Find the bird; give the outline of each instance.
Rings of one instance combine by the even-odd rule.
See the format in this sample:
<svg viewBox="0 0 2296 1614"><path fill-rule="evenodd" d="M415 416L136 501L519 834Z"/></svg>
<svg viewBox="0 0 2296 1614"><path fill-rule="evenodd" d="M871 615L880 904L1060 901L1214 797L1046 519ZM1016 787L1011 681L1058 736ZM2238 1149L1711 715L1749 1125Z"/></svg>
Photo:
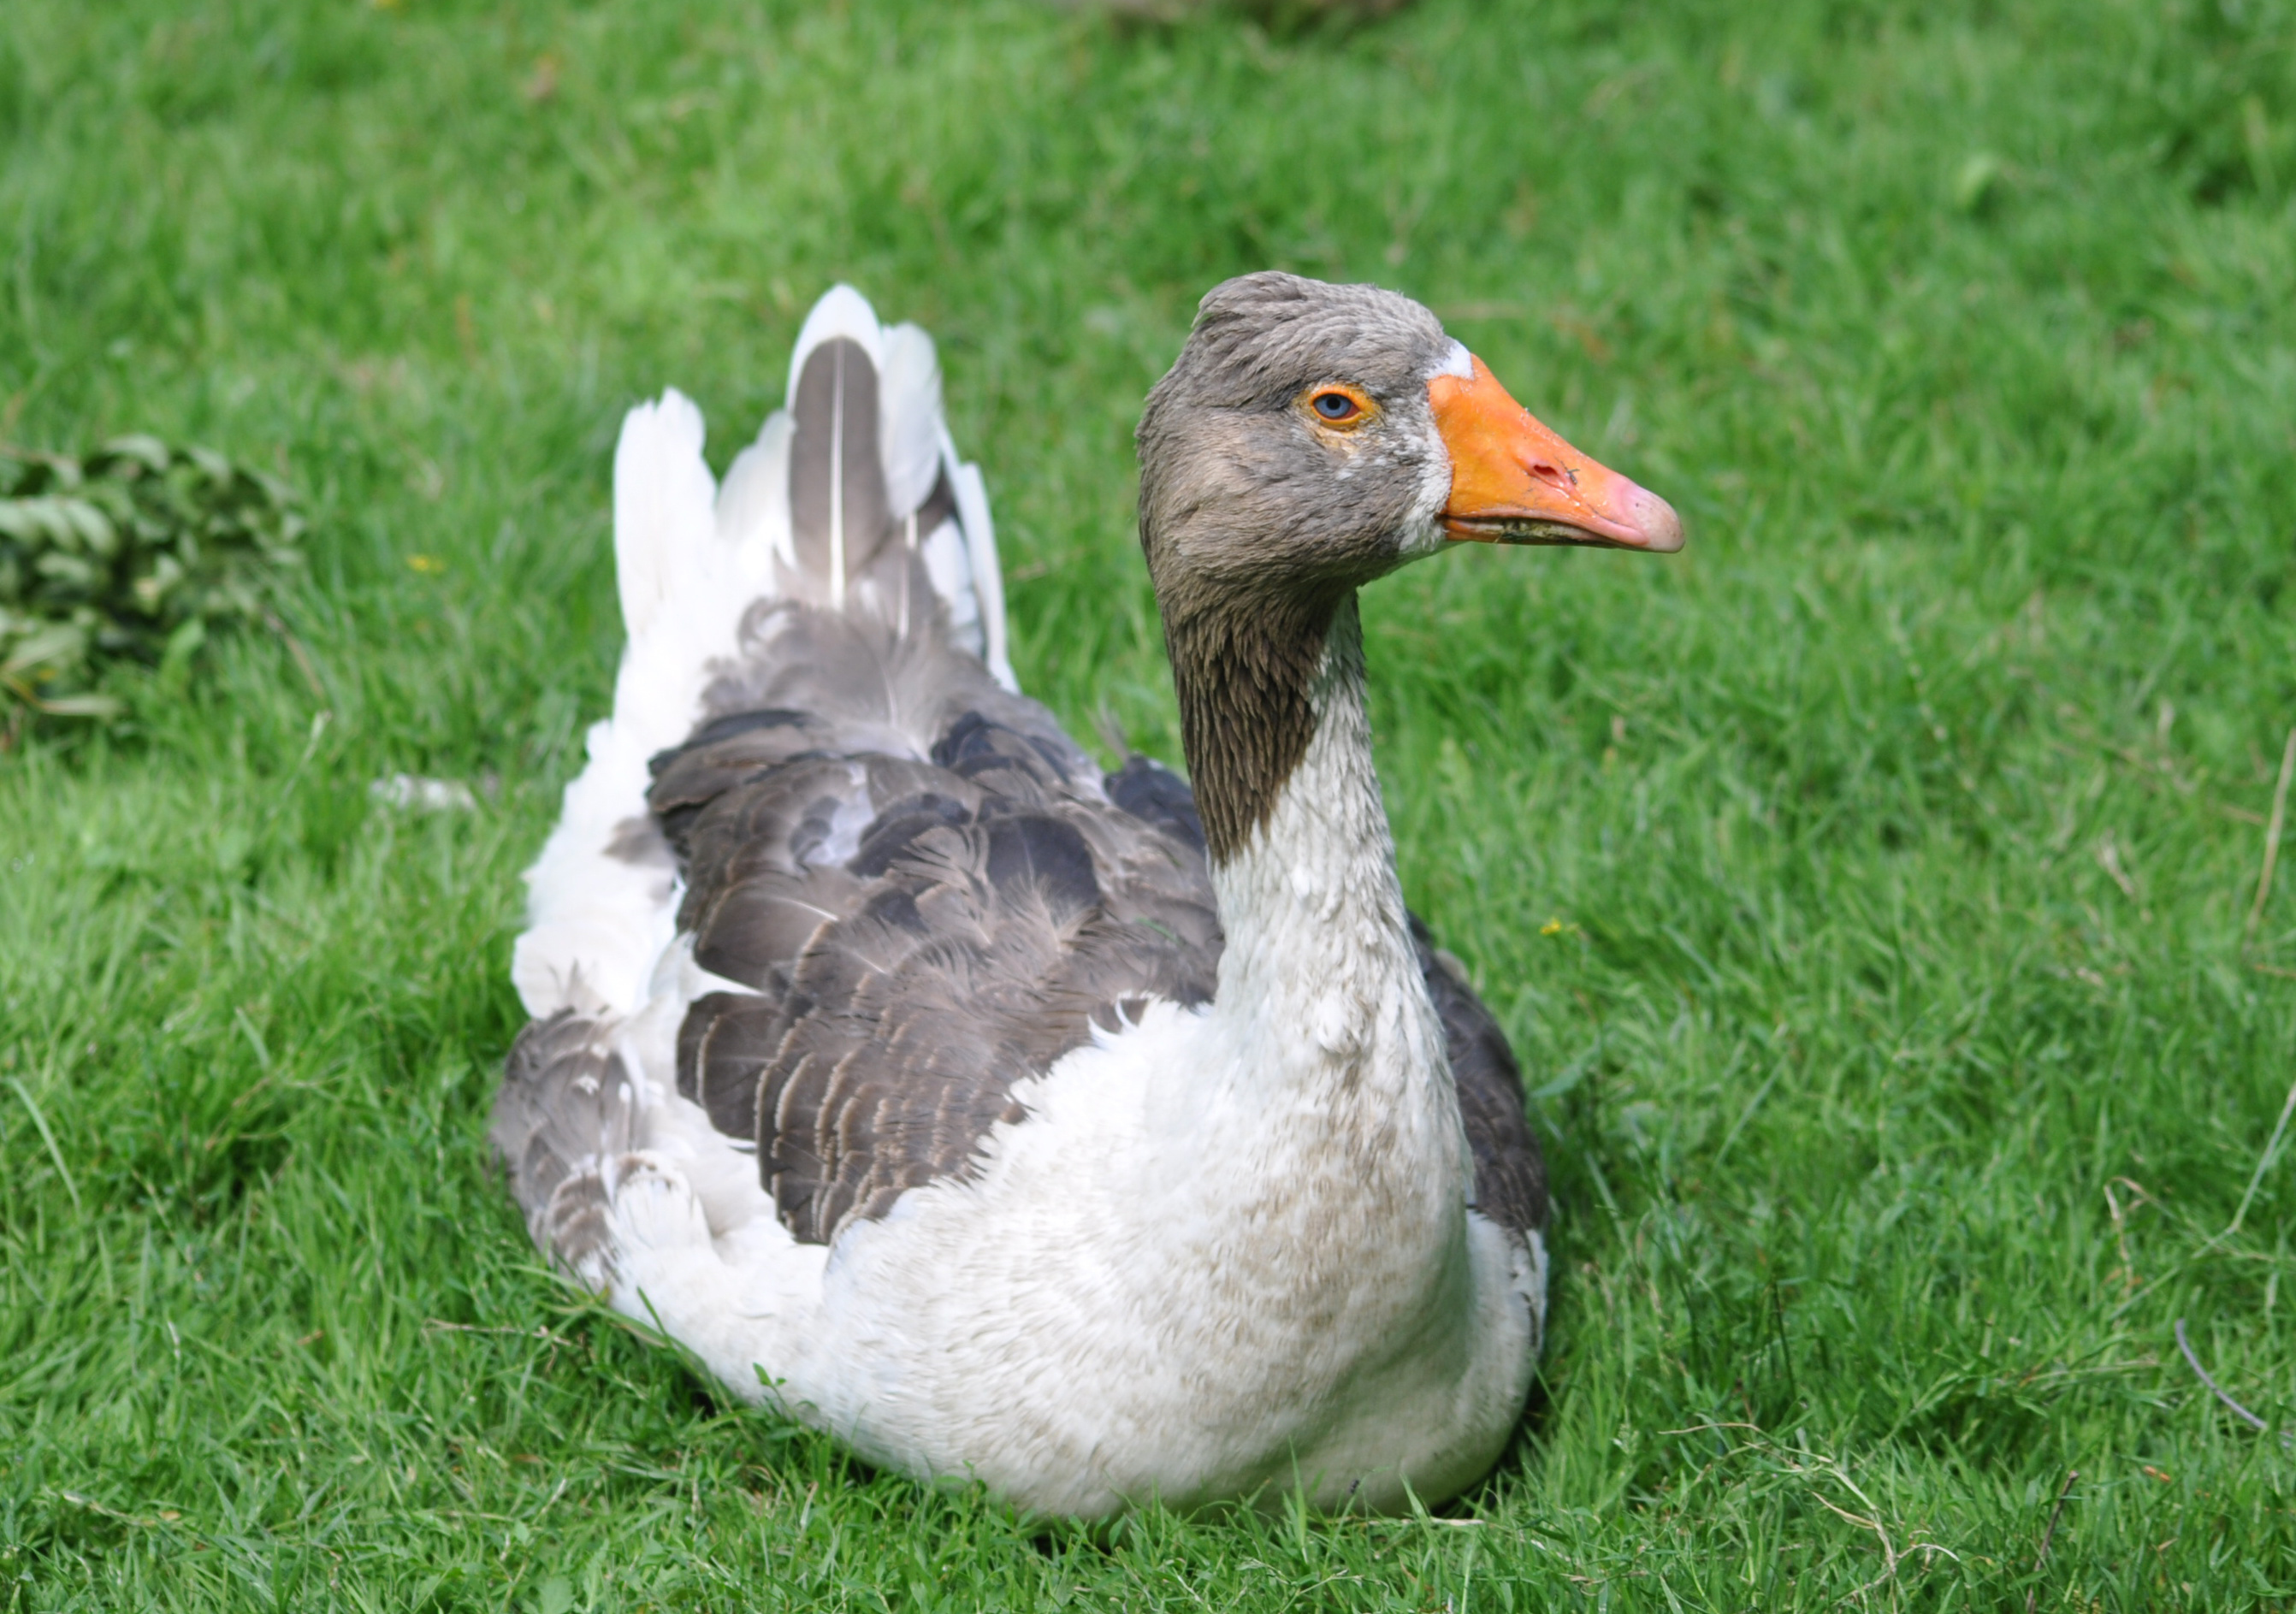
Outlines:
<svg viewBox="0 0 2296 1614"><path fill-rule="evenodd" d="M614 456L614 546L625 638L613 700L536 864L512 974L529 1019L507 1055L489 1134L533 1241L565 1276L673 1341L733 1395L832 1434L871 1464L985 1491L1026 1514L1101 1520L1142 1506L1400 1511L1453 1498L1490 1470L1521 1417L1546 1323L1548 1184L1515 1060L1496 1020L1405 902L1372 752L1357 589L1467 542L1679 550L1673 507L1548 430L1422 305L1397 292L1268 271L1216 285L1139 418L1138 538L1163 619L1186 774L1137 754L1107 772L1015 680L984 477L953 445L932 340L840 284L813 307L794 346L786 402L714 481L699 409L674 389L628 412Z"/></svg>

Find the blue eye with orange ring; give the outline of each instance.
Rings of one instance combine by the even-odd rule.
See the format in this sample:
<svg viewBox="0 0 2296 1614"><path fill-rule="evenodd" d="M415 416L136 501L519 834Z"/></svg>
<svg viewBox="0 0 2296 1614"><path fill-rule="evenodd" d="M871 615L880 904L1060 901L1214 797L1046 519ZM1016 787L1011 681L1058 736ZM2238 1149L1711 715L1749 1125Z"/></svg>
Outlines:
<svg viewBox="0 0 2296 1614"><path fill-rule="evenodd" d="M1342 423L1356 419L1363 414L1363 407L1357 399L1347 393L1334 389L1324 389L1315 394L1309 402L1311 407L1319 419L1331 423Z"/></svg>

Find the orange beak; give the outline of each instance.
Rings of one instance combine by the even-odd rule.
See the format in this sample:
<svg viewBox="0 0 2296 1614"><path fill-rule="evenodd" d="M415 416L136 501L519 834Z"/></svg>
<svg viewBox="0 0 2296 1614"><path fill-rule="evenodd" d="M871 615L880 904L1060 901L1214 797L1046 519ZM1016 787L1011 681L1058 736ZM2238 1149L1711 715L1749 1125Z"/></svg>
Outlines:
<svg viewBox="0 0 2296 1614"><path fill-rule="evenodd" d="M1685 543L1680 519L1666 501L1571 447L1516 402L1477 357L1470 381L1442 373L1428 382L1434 416L1452 461L1454 480L1440 521L1453 539L1526 545L1585 545L1673 553Z"/></svg>

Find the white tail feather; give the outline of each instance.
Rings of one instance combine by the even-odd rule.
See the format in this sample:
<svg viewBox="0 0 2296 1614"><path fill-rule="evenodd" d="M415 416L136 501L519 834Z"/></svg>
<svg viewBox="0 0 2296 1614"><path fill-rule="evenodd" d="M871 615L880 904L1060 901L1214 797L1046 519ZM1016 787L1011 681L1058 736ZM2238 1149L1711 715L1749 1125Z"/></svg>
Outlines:
<svg viewBox="0 0 2296 1614"><path fill-rule="evenodd" d="M992 676L1005 688L1017 693L1020 689L1009 660L1001 570L984 479L976 463L959 463L944 430L945 452L966 542L971 581L984 638L979 651Z"/></svg>
<svg viewBox="0 0 2296 1614"><path fill-rule="evenodd" d="M881 450L888 487L890 509L899 512L915 509L927 499L941 467L941 376L931 336L914 324L901 324L886 331L881 367Z"/></svg>
<svg viewBox="0 0 2296 1614"><path fill-rule="evenodd" d="M787 492L791 419L786 413L777 411L767 418L756 439L736 456L718 495L717 519L719 539L736 552L745 597L753 599L771 593L775 561L792 567L796 564Z"/></svg>
<svg viewBox="0 0 2296 1614"><path fill-rule="evenodd" d="M627 634L633 643L642 641L678 582L679 565L693 557L692 530L695 523L709 521L717 489L701 455L705 428L699 408L673 388L656 403L638 405L626 415L615 457L615 536L618 583Z"/></svg>

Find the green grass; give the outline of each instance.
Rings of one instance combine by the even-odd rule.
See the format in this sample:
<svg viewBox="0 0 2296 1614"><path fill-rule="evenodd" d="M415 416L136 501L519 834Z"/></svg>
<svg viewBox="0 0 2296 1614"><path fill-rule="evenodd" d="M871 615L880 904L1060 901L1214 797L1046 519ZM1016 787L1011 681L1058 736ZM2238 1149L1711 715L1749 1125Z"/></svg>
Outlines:
<svg viewBox="0 0 2296 1614"><path fill-rule="evenodd" d="M1429 1L1377 25L1270 34L1231 14L1133 29L1044 5L88 3L0 7L0 438L62 448L127 429L195 438L293 476L312 504L312 586L293 616L320 693L273 640L224 644L187 705L152 683L123 737L44 727L0 764L0 1609L1139 1608L2206 1610L2296 1605L2296 1162L2266 1153L2296 1061L2296 869L2247 934L2282 742L2296 716L2296 9L2284 0ZM1479 550L1414 569L1366 599L1382 758L1412 898L1471 965L1522 1052L1560 1191L1554 1343L1526 1429L1493 1479L1436 1520L1143 1517L1099 1541L860 1469L822 1439L744 1411L537 1270L482 1139L498 1061L521 1018L506 975L521 888L617 651L607 520L611 443L626 405L673 381L710 412L719 466L775 399L804 307L840 276L939 334L955 428L998 500L1021 677L1084 733L1103 703L1148 747L1176 753L1168 680L1130 527L1132 415L1210 282L1271 263L1420 295L1550 424L1677 503L1693 538L1677 560ZM474 813L410 817L370 803L367 782L397 769L500 785ZM2218 1379L2276 1426L2260 1437L2218 1407L2176 1353L2177 1317Z"/></svg>

